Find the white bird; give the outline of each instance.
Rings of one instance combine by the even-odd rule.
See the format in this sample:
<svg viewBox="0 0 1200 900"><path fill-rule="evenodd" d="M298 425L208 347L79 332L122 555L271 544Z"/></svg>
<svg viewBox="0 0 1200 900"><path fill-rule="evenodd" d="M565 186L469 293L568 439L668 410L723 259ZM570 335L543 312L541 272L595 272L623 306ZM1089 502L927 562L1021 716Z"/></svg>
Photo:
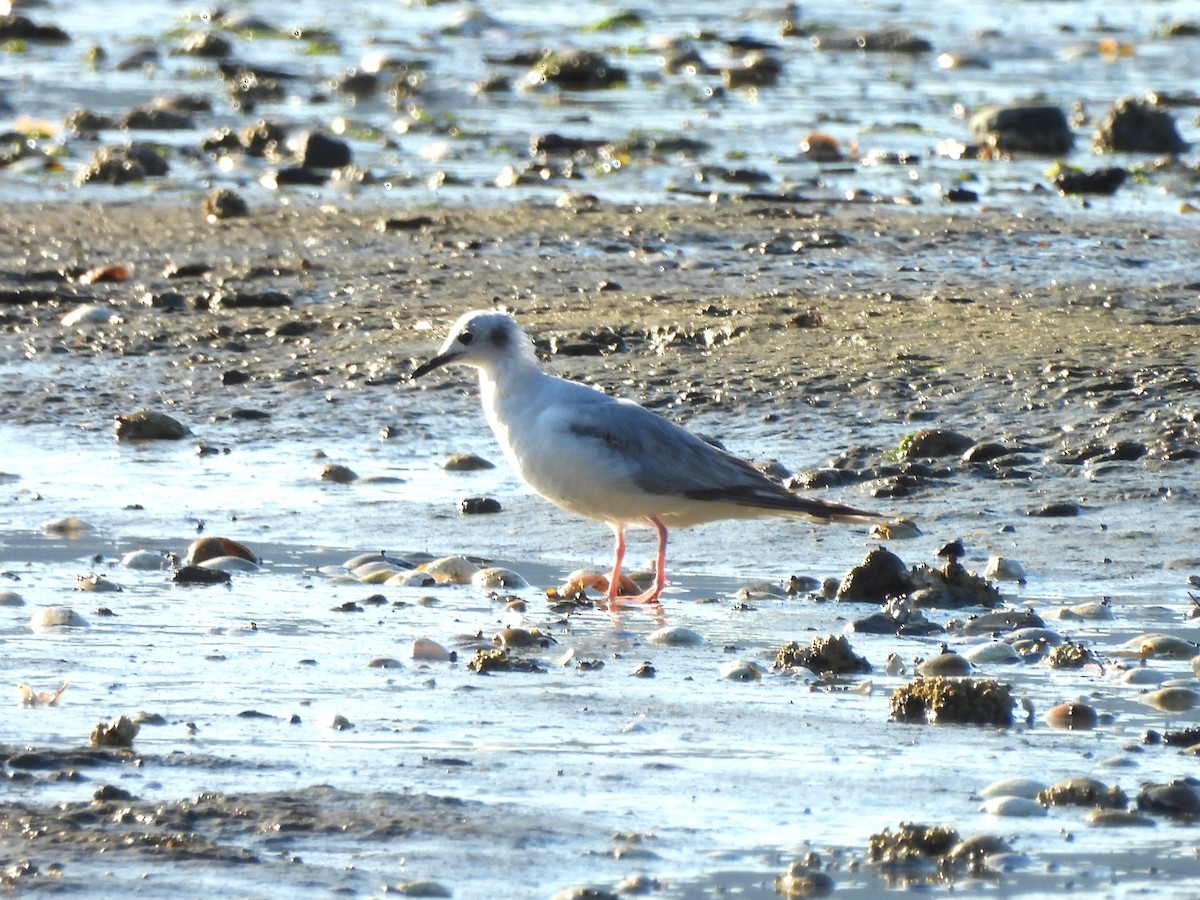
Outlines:
<svg viewBox="0 0 1200 900"><path fill-rule="evenodd" d="M614 560L605 597L610 609L618 595L627 526L649 524L659 534L655 585L634 600L657 604L664 587L667 527L687 526L725 519L785 515L820 521L872 522L880 515L840 504L797 496L746 463L632 401L616 399L593 387L544 373L530 340L513 317L502 312L472 311L458 318L437 355L411 372L413 380L450 363L471 366L479 371L483 411L504 453L527 484L552 503L569 512L608 523L615 535Z"/></svg>

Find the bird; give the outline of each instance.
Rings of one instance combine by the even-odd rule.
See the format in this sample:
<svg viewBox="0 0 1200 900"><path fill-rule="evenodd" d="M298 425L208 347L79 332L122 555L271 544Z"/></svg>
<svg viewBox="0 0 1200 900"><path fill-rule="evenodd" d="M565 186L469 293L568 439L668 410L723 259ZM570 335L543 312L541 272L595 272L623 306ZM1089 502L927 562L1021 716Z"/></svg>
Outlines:
<svg viewBox="0 0 1200 900"><path fill-rule="evenodd" d="M607 523L616 538L604 602L610 610L617 605L627 526L648 525L656 530L658 542L654 583L644 593L623 600L660 605L665 586L668 527L686 527L720 520L780 515L825 522L869 523L881 518L880 514L846 505L800 496L765 476L748 462L721 449L633 401L612 396L595 387L544 372L531 340L513 316L503 311L474 310L458 317L437 354L410 372L411 381L449 365L469 366L478 371L483 412L504 454L526 484L545 499L569 513Z"/></svg>

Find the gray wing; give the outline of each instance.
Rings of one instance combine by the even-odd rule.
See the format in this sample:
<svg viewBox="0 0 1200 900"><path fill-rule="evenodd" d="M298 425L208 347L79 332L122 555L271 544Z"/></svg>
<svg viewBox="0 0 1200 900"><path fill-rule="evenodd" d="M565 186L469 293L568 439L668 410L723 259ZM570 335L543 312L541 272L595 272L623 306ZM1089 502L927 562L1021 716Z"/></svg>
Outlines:
<svg viewBox="0 0 1200 900"><path fill-rule="evenodd" d="M688 431L637 404L601 395L605 402L598 403L593 395L584 403L569 405L564 414L564 425L574 436L595 440L616 455L637 486L648 493L766 509L808 516L822 520L875 521L880 515L844 505L798 496L765 476L750 464L708 443Z"/></svg>

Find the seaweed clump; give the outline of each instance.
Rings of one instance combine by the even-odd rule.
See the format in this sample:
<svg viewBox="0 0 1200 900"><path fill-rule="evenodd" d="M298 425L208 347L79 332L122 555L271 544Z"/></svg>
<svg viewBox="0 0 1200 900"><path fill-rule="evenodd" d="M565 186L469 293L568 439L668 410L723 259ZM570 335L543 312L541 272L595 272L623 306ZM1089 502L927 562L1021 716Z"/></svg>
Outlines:
<svg viewBox="0 0 1200 900"><path fill-rule="evenodd" d="M893 720L901 722L939 724L974 724L1004 727L1011 726L1014 701L1008 686L989 679L923 677L900 687L893 694L891 700L891 715Z"/></svg>
<svg viewBox="0 0 1200 900"><path fill-rule="evenodd" d="M871 672L871 666L866 659L854 653L845 636L828 636L816 638L806 646L802 646L793 641L789 642L777 651L773 667L777 669L806 668L817 674L863 674Z"/></svg>

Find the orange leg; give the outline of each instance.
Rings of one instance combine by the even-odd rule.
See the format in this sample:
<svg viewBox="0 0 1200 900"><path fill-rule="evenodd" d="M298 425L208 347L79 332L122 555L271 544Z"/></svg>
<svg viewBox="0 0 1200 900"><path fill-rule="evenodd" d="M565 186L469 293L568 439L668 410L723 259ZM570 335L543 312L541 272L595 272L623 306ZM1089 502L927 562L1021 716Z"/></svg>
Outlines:
<svg viewBox="0 0 1200 900"><path fill-rule="evenodd" d="M621 568L625 551L624 526L613 523L609 523L615 535L614 562L609 577L609 583L605 598L607 605L611 607L618 594L621 574Z"/></svg>
<svg viewBox="0 0 1200 900"><path fill-rule="evenodd" d="M655 580L653 587L632 599L637 602L652 604L659 604L661 594L666 584L665 569L666 557L667 529L658 518L652 516L647 519L656 528L658 535L658 547L656 563Z"/></svg>

